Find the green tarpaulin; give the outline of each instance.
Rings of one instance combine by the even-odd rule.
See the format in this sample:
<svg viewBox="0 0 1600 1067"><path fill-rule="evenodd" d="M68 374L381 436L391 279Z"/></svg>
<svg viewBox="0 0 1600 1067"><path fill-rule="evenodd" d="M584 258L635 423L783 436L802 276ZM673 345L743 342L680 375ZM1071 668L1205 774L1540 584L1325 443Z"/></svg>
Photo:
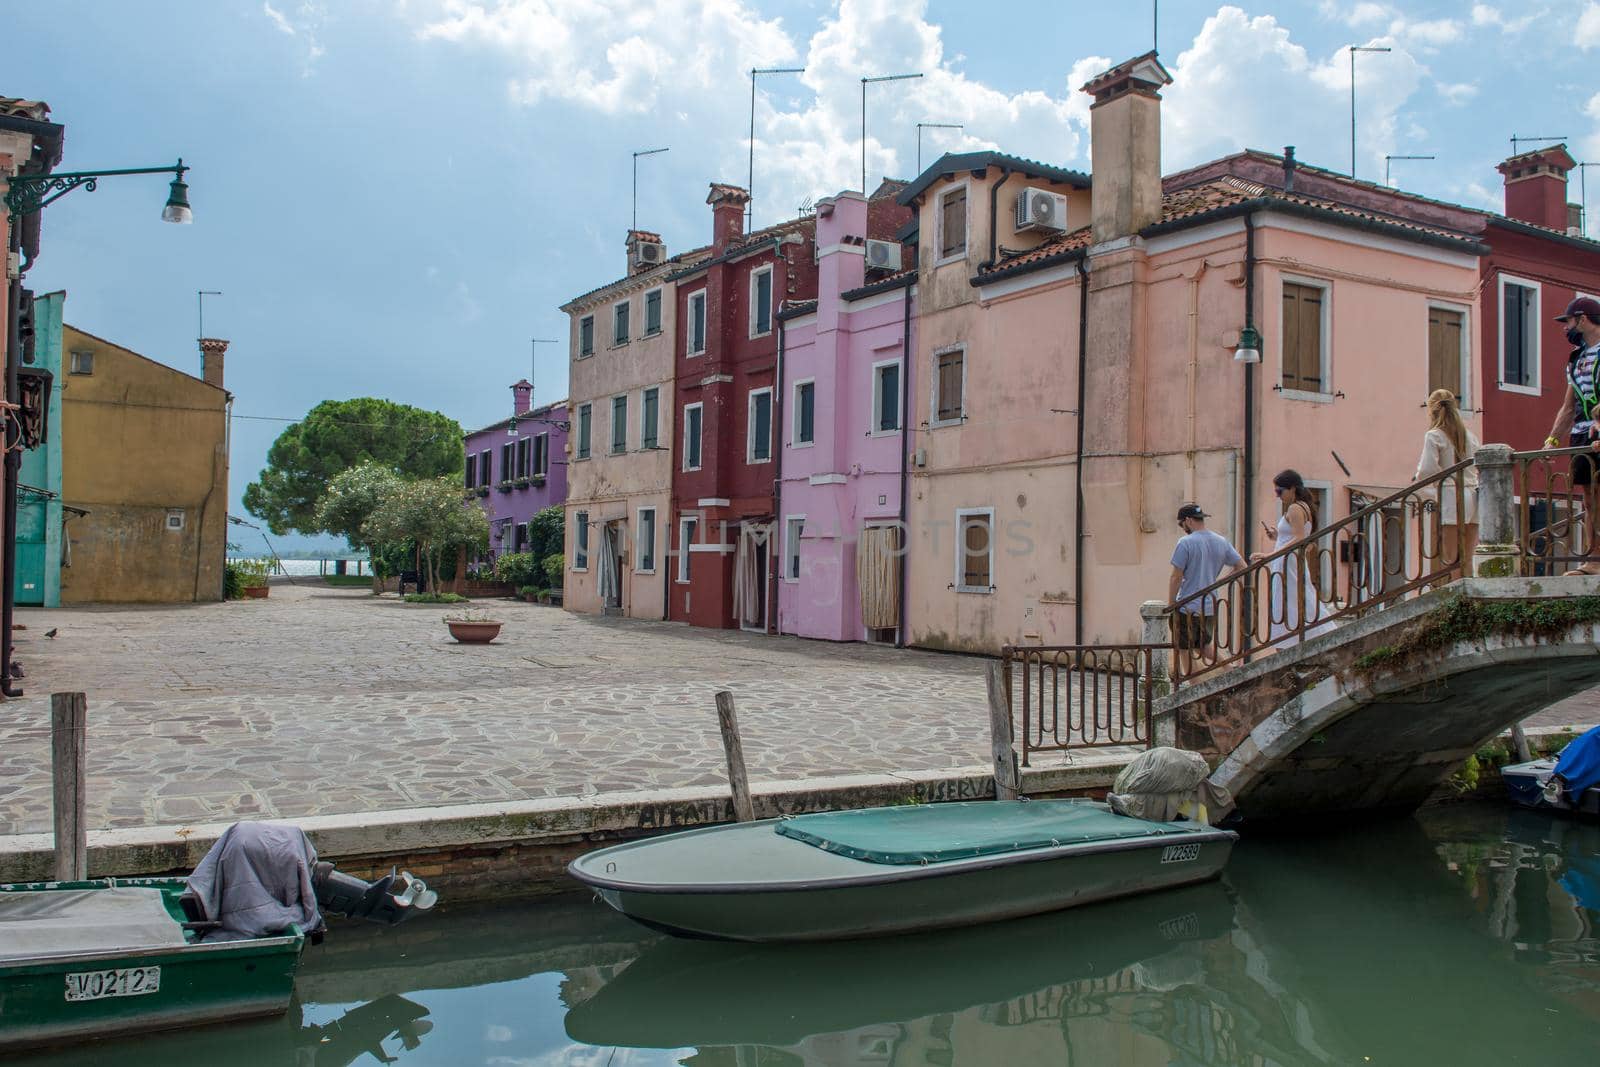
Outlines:
<svg viewBox="0 0 1600 1067"><path fill-rule="evenodd" d="M957 860L1051 846L1161 835L1184 835L1202 827L1195 824L1160 823L1116 815L1097 803L1079 800L976 802L869 809L799 816L778 822L777 833L833 853L873 863L904 865Z"/></svg>

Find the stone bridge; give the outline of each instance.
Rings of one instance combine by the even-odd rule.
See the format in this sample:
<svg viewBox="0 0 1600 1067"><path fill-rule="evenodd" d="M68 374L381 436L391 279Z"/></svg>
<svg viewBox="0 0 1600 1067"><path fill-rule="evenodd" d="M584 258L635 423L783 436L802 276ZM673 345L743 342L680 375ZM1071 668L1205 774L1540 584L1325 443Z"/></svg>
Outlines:
<svg viewBox="0 0 1600 1067"><path fill-rule="evenodd" d="M1255 822L1415 808L1484 743L1513 724L1581 690L1600 684L1600 577L1470 578L1349 620L1329 633L1197 680L1158 700L1153 708L1156 742L1202 752L1216 767L1212 780L1233 792L1240 815Z"/></svg>

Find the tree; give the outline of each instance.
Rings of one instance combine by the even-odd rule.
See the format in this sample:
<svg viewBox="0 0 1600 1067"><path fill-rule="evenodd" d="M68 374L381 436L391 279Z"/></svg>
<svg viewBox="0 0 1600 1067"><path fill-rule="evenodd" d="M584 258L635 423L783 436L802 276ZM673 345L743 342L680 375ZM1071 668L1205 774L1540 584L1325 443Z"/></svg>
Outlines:
<svg viewBox="0 0 1600 1067"><path fill-rule="evenodd" d="M529 547L525 550L541 560L551 554L562 552L565 546L564 533L564 509L559 505L551 505L537 512L528 523Z"/></svg>
<svg viewBox="0 0 1600 1067"><path fill-rule="evenodd" d="M377 562L381 553L381 545L367 540L364 527L382 504L402 488L403 480L391 470L376 463L365 463L338 473L328 485L317 506L315 520L319 527L328 532L343 537L353 549L365 549L374 564L374 588L377 589Z"/></svg>
<svg viewBox="0 0 1600 1067"><path fill-rule="evenodd" d="M423 560L430 590L438 590L440 564L445 555L463 547L480 553L487 549L489 534L488 520L476 500L463 503L461 486L454 478L446 477L400 482L394 492L385 499L362 527L363 537L370 543L414 541Z"/></svg>
<svg viewBox="0 0 1600 1067"><path fill-rule="evenodd" d="M459 476L465 468L461 425L442 414L377 398L359 398L345 401L323 401L279 436L269 451L267 468L246 489L242 500L247 510L266 521L273 534L341 532L320 525L317 511L320 498L336 475L365 463L375 464L403 477L430 479L441 476Z"/></svg>

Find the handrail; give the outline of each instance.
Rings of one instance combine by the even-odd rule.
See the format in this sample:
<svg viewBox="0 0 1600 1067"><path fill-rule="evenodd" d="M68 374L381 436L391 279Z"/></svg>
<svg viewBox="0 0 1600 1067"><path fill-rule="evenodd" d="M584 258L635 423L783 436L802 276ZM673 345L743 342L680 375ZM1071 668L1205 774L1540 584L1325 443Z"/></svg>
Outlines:
<svg viewBox="0 0 1600 1067"><path fill-rule="evenodd" d="M1192 679L1279 645L1298 644L1332 621L1360 614L1430 584L1441 584L1462 573L1466 537L1463 525L1455 522L1455 553L1446 559L1439 497L1453 481L1454 514L1467 513L1466 470L1475 464L1469 458L1364 507L1252 562L1168 607L1167 614L1175 625L1185 606L1213 604L1216 632L1202 649L1176 652L1173 667L1174 680ZM1398 568L1390 570L1387 558L1378 573L1369 566L1391 532L1399 534L1404 551ZM1391 512L1397 505L1418 516L1414 537L1407 533L1405 515L1393 530ZM1330 561L1335 578L1329 590L1318 589L1318 576ZM1380 527L1376 552L1370 547L1366 527L1375 517ZM1347 588L1341 600L1337 574L1343 563ZM1310 575L1311 593L1307 595L1301 575ZM1181 647L1183 635L1174 632L1175 642ZM1415 556L1417 574L1407 566ZM1379 580L1379 590L1370 589L1373 579ZM1291 569L1297 590L1290 590Z"/></svg>
<svg viewBox="0 0 1600 1067"><path fill-rule="evenodd" d="M1032 753L1101 747L1132 746L1148 747L1151 736L1150 718L1156 683L1156 653L1167 653L1169 645L1127 645L1091 646L1005 646L1002 651L1006 696L1014 725L1019 723L1023 766L1029 766ZM1012 670L1013 663L1020 666L1020 694Z"/></svg>
<svg viewBox="0 0 1600 1067"><path fill-rule="evenodd" d="M1516 503L1520 574L1526 577L1541 576L1559 572L1563 565L1579 565L1589 562L1594 540L1592 524L1586 521L1587 496L1581 487L1572 485L1570 472L1556 471L1555 460L1580 455L1589 455L1600 466L1600 458L1590 446L1525 451L1512 454ZM1533 515L1536 503L1543 503L1543 524L1535 529ZM1542 479L1532 478L1532 472L1542 466L1544 475Z"/></svg>

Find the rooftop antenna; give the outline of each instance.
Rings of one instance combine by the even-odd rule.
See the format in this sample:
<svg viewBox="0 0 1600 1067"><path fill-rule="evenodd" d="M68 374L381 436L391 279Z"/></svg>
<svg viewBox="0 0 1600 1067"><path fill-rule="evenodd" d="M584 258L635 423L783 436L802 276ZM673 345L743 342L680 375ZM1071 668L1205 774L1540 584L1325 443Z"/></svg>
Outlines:
<svg viewBox="0 0 1600 1067"><path fill-rule="evenodd" d="M922 174L922 130L929 128L964 130L964 124L918 122L917 127L917 175Z"/></svg>
<svg viewBox="0 0 1600 1067"><path fill-rule="evenodd" d="M1565 142L1570 139L1566 136L1514 136L1510 138L1513 156L1521 154L1520 144L1524 143L1547 142Z"/></svg>
<svg viewBox="0 0 1600 1067"><path fill-rule="evenodd" d="M632 152L633 162L632 224L630 229L637 230L637 165L639 157L668 152L670 148L665 147Z"/></svg>
<svg viewBox="0 0 1600 1067"><path fill-rule="evenodd" d="M1350 52L1351 146L1351 167L1350 174L1353 179L1356 175L1356 81L1355 74L1357 53L1391 53L1393 48L1386 46L1358 46L1354 44L1347 46Z"/></svg>
<svg viewBox="0 0 1600 1067"><path fill-rule="evenodd" d="M861 78L861 165L862 193L864 197L868 195L867 184L866 142L867 122L867 88L869 84L923 78L922 72L877 76L865 76Z"/></svg>
<svg viewBox="0 0 1600 1067"><path fill-rule="evenodd" d="M812 197L808 195L798 207L797 212L799 216L804 217L813 214L815 209Z"/></svg>
<svg viewBox="0 0 1600 1067"><path fill-rule="evenodd" d="M1152 5L1152 52L1159 51L1159 0L1153 0Z"/></svg>
<svg viewBox="0 0 1600 1067"><path fill-rule="evenodd" d="M795 68L754 68L750 69L751 87L750 128L749 139L749 165L746 192L751 198L747 203L746 233L753 232L753 170L756 92L756 81L758 76L782 74L802 73L806 70L803 66Z"/></svg>
<svg viewBox="0 0 1600 1067"><path fill-rule="evenodd" d="M1580 235L1588 237L1587 216L1586 171L1589 167L1600 166L1600 163L1581 162L1576 165L1580 171Z"/></svg>
<svg viewBox="0 0 1600 1067"><path fill-rule="evenodd" d="M203 324L203 298L207 295L223 295L222 291L197 290L197 339L203 339L205 335Z"/></svg>
<svg viewBox="0 0 1600 1067"><path fill-rule="evenodd" d="M543 343L560 343L558 340L531 338L530 343L531 353L529 381L530 385L529 398L529 413L536 407L534 399L535 395L533 386L536 380L537 350L537 345ZM517 436L517 414L514 410L507 432L507 436Z"/></svg>
<svg viewBox="0 0 1600 1067"><path fill-rule="evenodd" d="M1391 183L1390 177L1391 173L1390 163L1395 160L1434 160L1438 157L1434 155L1412 155L1398 154L1398 155L1385 155L1385 174L1384 183L1388 187Z"/></svg>

